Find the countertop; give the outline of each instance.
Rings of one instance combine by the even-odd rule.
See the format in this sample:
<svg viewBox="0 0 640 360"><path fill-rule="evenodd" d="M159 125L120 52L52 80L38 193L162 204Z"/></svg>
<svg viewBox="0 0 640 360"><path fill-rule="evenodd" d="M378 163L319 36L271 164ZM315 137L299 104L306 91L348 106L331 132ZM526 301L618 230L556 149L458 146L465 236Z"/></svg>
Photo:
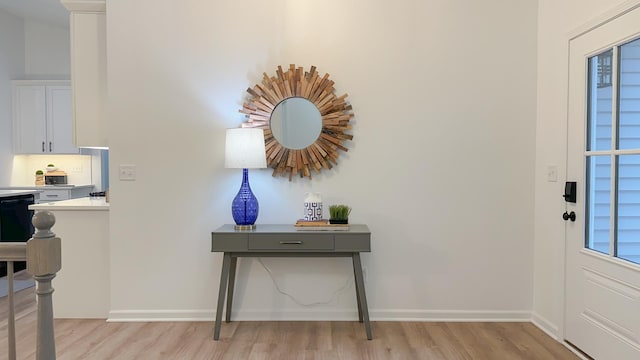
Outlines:
<svg viewBox="0 0 640 360"><path fill-rule="evenodd" d="M56 185L22 186L0 186L0 190L51 190L55 189L64 190L68 190L77 189L81 188L94 187L93 183L88 185Z"/></svg>
<svg viewBox="0 0 640 360"><path fill-rule="evenodd" d="M73 199L60 201L30 205L28 209L33 210L63 211L85 211L89 210L94 211L108 211L110 205L106 202L104 197L94 198L87 197Z"/></svg>
<svg viewBox="0 0 640 360"><path fill-rule="evenodd" d="M5 197L20 195L25 195L38 193L42 191L43 190L31 190L26 189L22 190L0 190L0 198Z"/></svg>

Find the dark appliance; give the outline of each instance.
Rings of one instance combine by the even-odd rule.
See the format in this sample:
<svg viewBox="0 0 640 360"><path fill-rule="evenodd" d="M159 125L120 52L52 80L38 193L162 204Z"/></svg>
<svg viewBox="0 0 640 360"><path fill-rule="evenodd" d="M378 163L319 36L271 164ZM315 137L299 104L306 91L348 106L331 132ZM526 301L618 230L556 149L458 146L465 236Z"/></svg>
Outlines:
<svg viewBox="0 0 640 360"><path fill-rule="evenodd" d="M19 195L4 197L0 197L0 242L25 242L30 239L34 231L32 223L33 210L28 209L29 205L34 204L34 194L27 194L25 195ZM26 262L14 262L14 272L26 269ZM6 262L0 262L0 277L6 276L7 272L6 266Z"/></svg>

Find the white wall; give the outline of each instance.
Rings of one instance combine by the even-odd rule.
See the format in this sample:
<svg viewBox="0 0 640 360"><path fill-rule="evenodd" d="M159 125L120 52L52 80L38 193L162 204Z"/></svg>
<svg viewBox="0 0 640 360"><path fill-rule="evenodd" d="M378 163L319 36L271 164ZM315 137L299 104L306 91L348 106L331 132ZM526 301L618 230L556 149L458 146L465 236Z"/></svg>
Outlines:
<svg viewBox="0 0 640 360"><path fill-rule="evenodd" d="M11 92L10 80L23 76L25 63L24 52L24 23L22 19L1 10L0 11L0 170L0 184L8 184L11 176L11 172L6 170L11 170L13 159Z"/></svg>
<svg viewBox="0 0 640 360"><path fill-rule="evenodd" d="M551 333L561 338L562 334L562 315L564 287L564 222L560 216L564 211L564 203L562 197L566 171L566 114L568 45L569 33L603 13L625 2L620 0L606 2L595 0L539 0L538 21L538 96L536 132L535 227L534 321ZM558 182L546 182L546 169L548 165L559 165L559 175Z"/></svg>
<svg viewBox="0 0 640 360"><path fill-rule="evenodd" d="M70 79L70 38L69 29L43 23L31 20L26 20L25 25L25 71L27 79Z"/></svg>
<svg viewBox="0 0 640 360"><path fill-rule="evenodd" d="M309 180L272 178L269 170L251 171L251 184L262 205L258 223L292 223L301 216L305 191L322 192L325 203L348 203L354 208L350 221L371 225L373 252L362 257L368 272L367 291L372 318L527 318L532 307L535 118L536 104L536 3L531 1L410 0L386 1L295 0L214 2L195 1L109 0L107 6L109 107L111 174L117 174L117 164L137 164L137 181L122 182L111 178L111 215L112 317L145 318L212 317L222 256L209 253L211 230L232 220L229 206L240 184L241 172L223 168L224 129L238 126L243 120L239 112L247 87L261 80L262 72L273 74L277 65L315 65L336 81L337 93L347 92L355 111L353 141L335 169ZM239 270L236 310L246 318L355 318L356 310L352 283L332 305L304 308L278 293L257 261L242 259ZM304 302L328 300L352 273L345 259L265 259L281 285Z"/></svg>

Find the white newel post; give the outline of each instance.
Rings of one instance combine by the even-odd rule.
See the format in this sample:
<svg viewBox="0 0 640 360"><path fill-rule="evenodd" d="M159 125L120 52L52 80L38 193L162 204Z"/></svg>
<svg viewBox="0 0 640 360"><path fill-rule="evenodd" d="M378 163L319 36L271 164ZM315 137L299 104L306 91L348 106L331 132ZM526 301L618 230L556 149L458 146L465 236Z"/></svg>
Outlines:
<svg viewBox="0 0 640 360"><path fill-rule="evenodd" d="M51 282L61 268L61 240L50 230L55 223L55 216L50 211L37 211L33 217L32 221L37 231L27 243L27 271L33 275L37 284L36 291L38 303L37 310L37 327L36 360L56 360L53 317L52 298L53 289Z"/></svg>

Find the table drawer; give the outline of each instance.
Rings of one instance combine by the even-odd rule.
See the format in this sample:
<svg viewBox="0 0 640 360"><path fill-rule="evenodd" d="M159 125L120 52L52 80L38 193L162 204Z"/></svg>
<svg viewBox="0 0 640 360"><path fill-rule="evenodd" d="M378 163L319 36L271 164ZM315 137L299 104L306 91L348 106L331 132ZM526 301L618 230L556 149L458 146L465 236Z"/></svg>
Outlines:
<svg viewBox="0 0 640 360"><path fill-rule="evenodd" d="M276 251L315 251L332 251L334 248L334 237L330 234L306 234L302 236L295 234L283 234L279 235L263 234L252 234L249 239L249 250Z"/></svg>
<svg viewBox="0 0 640 360"><path fill-rule="evenodd" d="M55 201L66 200L70 199L70 194L69 190L44 190L40 195L40 201L42 202Z"/></svg>

